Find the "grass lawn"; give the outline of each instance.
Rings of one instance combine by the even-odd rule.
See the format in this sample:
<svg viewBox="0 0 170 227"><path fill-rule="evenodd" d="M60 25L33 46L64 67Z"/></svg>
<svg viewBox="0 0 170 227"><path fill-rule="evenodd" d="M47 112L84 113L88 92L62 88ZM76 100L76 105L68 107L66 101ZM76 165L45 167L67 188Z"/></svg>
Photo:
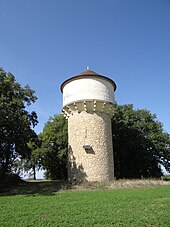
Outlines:
<svg viewBox="0 0 170 227"><path fill-rule="evenodd" d="M165 226L170 227L170 186L148 186L150 187L145 187L111 190L101 190L73 191L66 191L50 193L43 193L43 190L32 193L29 193L29 186L28 189L28 193L22 193L0 195L0 226L5 227L10 227L14 226L18 227L23 226L45 226L76 226L123 226L135 227L144 226Z"/></svg>

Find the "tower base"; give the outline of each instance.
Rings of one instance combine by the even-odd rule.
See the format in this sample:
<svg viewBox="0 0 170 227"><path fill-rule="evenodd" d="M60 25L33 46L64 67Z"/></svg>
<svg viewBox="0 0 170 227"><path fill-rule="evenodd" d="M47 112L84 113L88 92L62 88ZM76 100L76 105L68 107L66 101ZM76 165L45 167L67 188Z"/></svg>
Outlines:
<svg viewBox="0 0 170 227"><path fill-rule="evenodd" d="M68 177L69 181L109 181L114 179L113 149L112 140L111 119L110 115L106 113L96 112L87 112L83 111L79 113L75 111L68 119L68 131L69 139L68 137L69 149Z"/></svg>

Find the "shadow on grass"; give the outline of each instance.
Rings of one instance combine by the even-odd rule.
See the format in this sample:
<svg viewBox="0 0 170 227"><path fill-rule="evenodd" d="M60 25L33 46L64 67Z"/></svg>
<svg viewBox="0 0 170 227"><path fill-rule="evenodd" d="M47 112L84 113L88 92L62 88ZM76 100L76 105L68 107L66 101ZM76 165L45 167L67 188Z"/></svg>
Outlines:
<svg viewBox="0 0 170 227"><path fill-rule="evenodd" d="M21 195L54 195L60 190L66 190L70 187L67 181L49 181L41 180L43 181L36 180L38 181L24 181L16 186L12 187L9 188L2 192L0 192L0 196Z"/></svg>

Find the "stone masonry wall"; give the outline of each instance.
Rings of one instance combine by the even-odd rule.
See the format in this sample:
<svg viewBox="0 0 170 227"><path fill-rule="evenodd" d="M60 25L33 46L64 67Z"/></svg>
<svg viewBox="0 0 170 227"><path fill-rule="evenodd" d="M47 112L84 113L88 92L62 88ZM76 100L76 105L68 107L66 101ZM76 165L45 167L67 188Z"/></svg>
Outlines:
<svg viewBox="0 0 170 227"><path fill-rule="evenodd" d="M84 180L93 181L108 181L114 179L113 149L112 142L111 121L110 116L106 113L94 112L88 113L83 111L79 113L75 112L70 116L68 120L69 150L69 160L68 177L71 181L76 180L80 181ZM83 147L84 144L90 145L92 149L85 150Z"/></svg>

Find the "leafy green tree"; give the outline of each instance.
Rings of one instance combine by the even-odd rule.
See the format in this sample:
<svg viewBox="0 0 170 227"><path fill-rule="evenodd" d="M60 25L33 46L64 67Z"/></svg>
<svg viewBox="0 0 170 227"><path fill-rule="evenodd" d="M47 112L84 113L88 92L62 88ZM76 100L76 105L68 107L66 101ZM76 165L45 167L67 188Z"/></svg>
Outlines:
<svg viewBox="0 0 170 227"><path fill-rule="evenodd" d="M67 177L67 155L68 139L67 126L67 122L63 116L64 115L56 115L53 117L51 117L44 127L43 131L40 135L39 138L41 141L41 148L36 150L37 154L37 158L41 160L40 161L43 167L46 171L46 178L55 179L66 179Z"/></svg>
<svg viewBox="0 0 170 227"><path fill-rule="evenodd" d="M117 178L129 178L150 177L158 177L162 176L161 167L162 164L168 172L170 169L170 161L169 157L170 151L169 147L170 139L168 134L163 131L163 127L161 123L157 120L156 115L152 114L147 110L134 110L132 105L124 105L118 106L116 108L114 117L112 121L113 131L114 158L115 162L115 174Z"/></svg>
<svg viewBox="0 0 170 227"><path fill-rule="evenodd" d="M40 159L41 161L41 155L40 157L41 153L39 151L41 146L41 142L37 136L37 138L33 140L35 141L30 141L28 144L29 150L30 148L30 153L29 157L25 160L24 167L24 171L25 171L29 172L27 171L33 170L30 173L30 175L33 175L33 179L36 180L36 169L40 169L41 168L41 164Z"/></svg>
<svg viewBox="0 0 170 227"><path fill-rule="evenodd" d="M10 173L13 167L15 161L19 158L28 158L30 154L30 150L27 143L37 137L35 132L33 131L33 127L38 123L37 116L35 112L29 112L27 107L36 101L37 97L33 94L35 93L27 84L24 88L18 83L16 81L14 75L10 73L6 73L3 69L0 69L0 174L1 178L4 174Z"/></svg>
<svg viewBox="0 0 170 227"><path fill-rule="evenodd" d="M17 175L21 175L26 174L30 176L28 177L32 177L33 175L33 179L36 180L36 170L40 170L41 168L41 152L39 152L41 145L41 143L38 137L38 135L36 139L35 137L34 140L27 143L28 147L27 157L25 158L21 158L17 159L14 163L14 167L13 168L15 173L19 174Z"/></svg>
<svg viewBox="0 0 170 227"><path fill-rule="evenodd" d="M112 119L113 133L113 138L115 170L115 176L118 178L130 178L151 177L159 177L162 175L161 168L161 164L165 167L167 171L170 171L170 135L164 132L162 124L157 120L156 115L152 114L147 110L134 110L133 105L123 105L121 106L116 106L114 118ZM40 148L35 151L35 156L39 159L43 166L47 170L46 177L53 179L61 179L66 178L67 168L67 145L68 147L67 139L68 135L67 130L67 122L62 115L58 115L50 119L45 126L43 131L39 138L42 144Z"/></svg>

